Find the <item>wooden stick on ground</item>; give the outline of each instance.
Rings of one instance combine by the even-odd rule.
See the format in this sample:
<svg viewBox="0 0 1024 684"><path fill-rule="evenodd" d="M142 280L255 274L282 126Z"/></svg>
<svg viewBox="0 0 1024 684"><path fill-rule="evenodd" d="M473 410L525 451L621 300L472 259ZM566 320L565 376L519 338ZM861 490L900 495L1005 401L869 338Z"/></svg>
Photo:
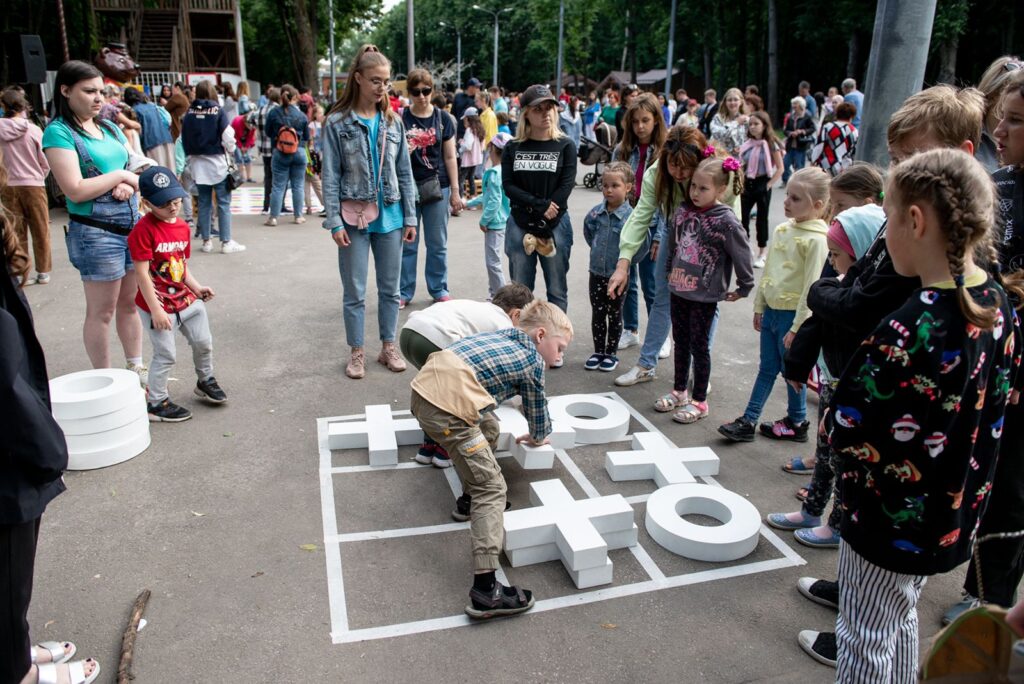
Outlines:
<svg viewBox="0 0 1024 684"><path fill-rule="evenodd" d="M151 594L151 590L145 589L136 599L126 628L122 638L122 646L117 678L117 684L126 684L134 678L131 669L135 641L138 631L139 624Z"/></svg>

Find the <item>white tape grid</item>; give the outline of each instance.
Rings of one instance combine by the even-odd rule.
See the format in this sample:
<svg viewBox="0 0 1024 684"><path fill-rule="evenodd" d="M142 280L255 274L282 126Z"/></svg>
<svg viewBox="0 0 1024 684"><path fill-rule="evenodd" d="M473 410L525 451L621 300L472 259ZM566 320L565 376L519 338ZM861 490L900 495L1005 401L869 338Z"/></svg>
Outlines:
<svg viewBox="0 0 1024 684"><path fill-rule="evenodd" d="M339 534L332 479L335 474L411 469L436 470L414 462L405 462L390 466L332 466L331 452L327 445L328 424L332 422L366 419L364 413L317 419L322 510L332 644L343 644L423 633L477 624L464 614L360 629L349 629L342 568L341 545L345 543L444 533L468 529L469 523L450 523L420 527ZM763 524L759 533L784 557L769 560L712 569L667 577L640 544L629 549L650 580L599 589L579 591L574 594L537 601L531 613L543 612L606 600L804 565L806 561ZM555 456L588 498L600 497L599 492L563 449L558 449ZM600 393L625 405L633 418L651 432L662 433L655 425L614 392ZM463 491L453 467L443 472L454 496L458 497ZM626 497L629 504L646 502L649 494ZM496 570L497 581L508 584L504 569ZM712 477L698 478L711 486L722 486ZM391 412L393 416L410 415L408 410ZM506 452L498 458L509 457Z"/></svg>

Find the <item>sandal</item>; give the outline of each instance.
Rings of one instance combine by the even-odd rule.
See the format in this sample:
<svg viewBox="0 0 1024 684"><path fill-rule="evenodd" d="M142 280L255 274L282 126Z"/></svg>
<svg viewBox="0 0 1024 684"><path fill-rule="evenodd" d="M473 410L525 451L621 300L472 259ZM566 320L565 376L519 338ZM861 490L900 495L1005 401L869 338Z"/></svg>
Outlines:
<svg viewBox="0 0 1024 684"><path fill-rule="evenodd" d="M703 418L707 417L709 412L707 403L691 401L678 411L672 414L672 420L682 424L692 424Z"/></svg>
<svg viewBox="0 0 1024 684"><path fill-rule="evenodd" d="M802 502L806 502L806 500L809 494L809 487L800 487L795 494L795 498Z"/></svg>
<svg viewBox="0 0 1024 684"><path fill-rule="evenodd" d="M50 654L51 658L50 662L56 665L68 662L77 652L77 648L75 644L71 642L62 642L49 641L36 644L33 648L30 659L33 664L37 664L37 658L36 649L46 651Z"/></svg>
<svg viewBox="0 0 1024 684"><path fill-rule="evenodd" d="M522 613L529 610L536 604L532 592L515 587L507 587L515 591L511 596L505 592L506 588L499 582L495 582L491 592L485 592L475 588L470 591L471 603L464 608L466 613L471 619L482 620Z"/></svg>
<svg viewBox="0 0 1024 684"><path fill-rule="evenodd" d="M679 392L673 391L662 396L654 404L654 409L659 412L664 413L672 411L688 402L688 398L686 392Z"/></svg>
<svg viewBox="0 0 1024 684"><path fill-rule="evenodd" d="M67 667L69 672L69 679L72 684L90 684L98 678L101 670L99 663L94 661L95 668L90 676L86 677L84 667L85 661L69 662L61 666ZM58 665L54 663L37 664L38 676L38 684L58 684L58 673L57 669Z"/></svg>
<svg viewBox="0 0 1024 684"><path fill-rule="evenodd" d="M813 473L814 465L807 465L801 457L794 457L781 466L784 471L793 474L804 475Z"/></svg>

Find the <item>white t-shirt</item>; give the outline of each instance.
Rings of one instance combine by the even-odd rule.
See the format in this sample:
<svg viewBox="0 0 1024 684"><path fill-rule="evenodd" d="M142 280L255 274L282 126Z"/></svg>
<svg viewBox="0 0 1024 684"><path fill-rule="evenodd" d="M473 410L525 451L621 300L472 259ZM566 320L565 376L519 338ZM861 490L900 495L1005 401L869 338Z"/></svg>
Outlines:
<svg viewBox="0 0 1024 684"><path fill-rule="evenodd" d="M488 302L481 302L470 300L450 300L436 303L424 310L411 313L404 327L421 335L437 346L442 349L463 338L474 334L514 327L510 318L501 308Z"/></svg>

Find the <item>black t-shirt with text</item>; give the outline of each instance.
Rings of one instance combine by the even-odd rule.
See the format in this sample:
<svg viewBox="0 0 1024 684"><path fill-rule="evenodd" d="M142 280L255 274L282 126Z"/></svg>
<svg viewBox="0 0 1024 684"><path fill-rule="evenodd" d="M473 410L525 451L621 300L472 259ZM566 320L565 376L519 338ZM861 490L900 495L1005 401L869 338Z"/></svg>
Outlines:
<svg viewBox="0 0 1024 684"><path fill-rule="evenodd" d="M558 140L534 140L512 141L506 145L502 159L502 174L503 188L510 201L512 217L520 227L528 232L536 232L541 234L557 225L567 209L567 200L575 184L577 159L573 142L568 138L564 137ZM551 220L544 220L543 215L552 201L559 207L559 214Z"/></svg>

